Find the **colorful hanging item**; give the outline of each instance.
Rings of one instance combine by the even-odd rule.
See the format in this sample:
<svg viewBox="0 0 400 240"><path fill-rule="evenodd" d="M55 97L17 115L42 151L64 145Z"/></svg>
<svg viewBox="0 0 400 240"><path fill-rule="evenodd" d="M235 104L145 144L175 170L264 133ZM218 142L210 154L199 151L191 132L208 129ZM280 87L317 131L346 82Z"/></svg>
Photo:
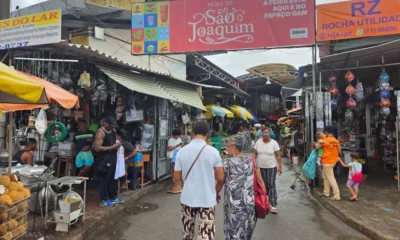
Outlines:
<svg viewBox="0 0 400 240"><path fill-rule="evenodd" d="M329 78L329 82L332 83L336 83L337 79L335 75L334 76L333 72Z"/></svg>
<svg viewBox="0 0 400 240"><path fill-rule="evenodd" d="M380 95L381 99L389 99L390 97L390 91L386 90L383 91L382 90Z"/></svg>
<svg viewBox="0 0 400 240"><path fill-rule="evenodd" d="M329 89L329 93L330 92L332 96L337 96L339 94L339 90L335 87L333 86Z"/></svg>
<svg viewBox="0 0 400 240"><path fill-rule="evenodd" d="M356 86L355 98L360 102L364 100L364 92L362 83L358 81L357 85Z"/></svg>
<svg viewBox="0 0 400 240"><path fill-rule="evenodd" d="M350 109L354 109L356 107L357 103L350 97L350 99L346 102L346 106Z"/></svg>
<svg viewBox="0 0 400 240"><path fill-rule="evenodd" d="M382 91L391 89L390 88L390 86L388 82L381 82L380 85L380 90Z"/></svg>
<svg viewBox="0 0 400 240"><path fill-rule="evenodd" d="M353 95L356 91L356 89L350 84L349 84L345 91L347 91L345 92L349 95Z"/></svg>
<svg viewBox="0 0 400 240"><path fill-rule="evenodd" d="M381 100L380 105L382 108L386 108L390 107L391 103L390 104L390 100L386 99L382 99L384 100Z"/></svg>
<svg viewBox="0 0 400 240"><path fill-rule="evenodd" d="M382 71L382 72L379 77L380 82L389 82L390 77L386 72L384 68Z"/></svg>
<svg viewBox="0 0 400 240"><path fill-rule="evenodd" d="M353 73L349 70L345 75L345 78L349 83L353 81L354 79L355 78Z"/></svg>
<svg viewBox="0 0 400 240"><path fill-rule="evenodd" d="M386 116L385 117L390 115L391 111L390 113L390 108L382 108L380 109L380 113L382 116Z"/></svg>

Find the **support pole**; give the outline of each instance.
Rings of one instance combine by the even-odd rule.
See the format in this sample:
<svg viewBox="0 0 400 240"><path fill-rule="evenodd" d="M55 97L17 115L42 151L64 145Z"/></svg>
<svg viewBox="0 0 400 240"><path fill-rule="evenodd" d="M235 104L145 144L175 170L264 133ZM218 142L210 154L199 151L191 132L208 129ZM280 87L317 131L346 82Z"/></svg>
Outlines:
<svg viewBox="0 0 400 240"><path fill-rule="evenodd" d="M316 48L314 45L312 48L312 77L313 87L312 91L313 93L311 97L310 119L310 127L311 141L311 145L310 143L311 150L313 149L314 135L314 123L313 118L314 120L315 104L316 85L316 75L315 77L316 71L316 61L315 56Z"/></svg>
<svg viewBox="0 0 400 240"><path fill-rule="evenodd" d="M8 138L9 142L8 151L9 151L8 164L9 169L8 170L10 174L11 172L12 161L13 147L13 121L14 123L13 117L13 113L9 111L8 115L9 121L8 127L9 125ZM11 0L4 0L0 1L0 20L10 18L10 16ZM13 65L12 64L12 55L11 51L8 52L9 56L9 66Z"/></svg>

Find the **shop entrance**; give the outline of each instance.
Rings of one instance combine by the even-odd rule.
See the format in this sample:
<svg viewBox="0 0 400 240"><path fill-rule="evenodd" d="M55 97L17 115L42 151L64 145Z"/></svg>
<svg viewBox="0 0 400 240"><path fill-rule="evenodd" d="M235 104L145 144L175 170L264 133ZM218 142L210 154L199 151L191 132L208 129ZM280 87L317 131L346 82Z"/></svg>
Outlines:
<svg viewBox="0 0 400 240"><path fill-rule="evenodd" d="M171 176L172 171L171 167L171 163L167 156L168 146L168 140L172 133L173 127L173 119L171 105L168 100L164 99L157 99L157 110L159 115L156 120L157 121L156 125L158 130L156 131L157 137L157 145L156 147L157 151L156 155L157 163L157 179L163 180Z"/></svg>

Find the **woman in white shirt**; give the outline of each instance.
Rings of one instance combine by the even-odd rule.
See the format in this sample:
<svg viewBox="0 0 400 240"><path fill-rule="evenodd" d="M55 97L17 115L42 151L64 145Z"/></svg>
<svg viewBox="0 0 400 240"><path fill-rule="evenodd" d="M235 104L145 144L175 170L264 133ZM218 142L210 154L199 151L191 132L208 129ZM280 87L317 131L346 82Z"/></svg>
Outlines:
<svg viewBox="0 0 400 240"><path fill-rule="evenodd" d="M281 175L282 171L282 163L280 149L279 144L275 140L270 137L270 128L262 128L262 138L257 141L254 147L254 151L255 157L259 166L264 182L266 186L268 195L270 200L271 208L271 213L277 213L277 209L276 206L278 205L277 201L276 178L277 174Z"/></svg>
<svg viewBox="0 0 400 240"><path fill-rule="evenodd" d="M174 129L172 133L173 136L168 140L168 149L167 156L170 161L171 161L172 168L172 172L175 166L175 158L172 157L177 154L177 151L179 151L183 145L183 143L180 137L182 133L183 132L179 129ZM181 193L182 189L181 182L174 182L173 186L172 186L171 190L167 191L170 193Z"/></svg>

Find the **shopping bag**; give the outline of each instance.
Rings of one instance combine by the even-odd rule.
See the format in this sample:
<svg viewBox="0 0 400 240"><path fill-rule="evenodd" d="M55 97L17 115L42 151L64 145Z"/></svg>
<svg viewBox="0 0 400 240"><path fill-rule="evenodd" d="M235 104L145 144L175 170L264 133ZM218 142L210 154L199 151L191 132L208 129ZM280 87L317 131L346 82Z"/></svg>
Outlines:
<svg viewBox="0 0 400 240"><path fill-rule="evenodd" d="M303 165L302 170L303 175L308 178L312 180L315 178L316 164L318 156L317 151L315 150L313 150L307 160L305 164Z"/></svg>

